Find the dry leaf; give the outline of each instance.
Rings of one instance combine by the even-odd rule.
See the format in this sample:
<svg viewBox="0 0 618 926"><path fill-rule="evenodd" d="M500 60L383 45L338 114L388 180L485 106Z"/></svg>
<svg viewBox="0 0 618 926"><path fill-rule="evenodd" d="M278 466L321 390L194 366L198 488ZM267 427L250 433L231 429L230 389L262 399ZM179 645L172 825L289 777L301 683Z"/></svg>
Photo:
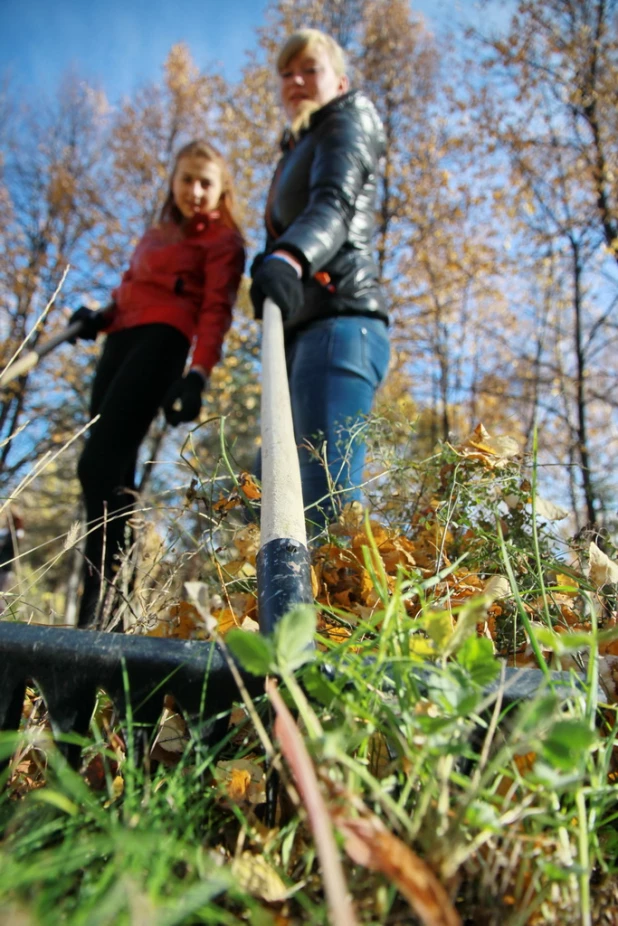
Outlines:
<svg viewBox="0 0 618 926"><path fill-rule="evenodd" d="M251 774L245 769L232 768L227 783L227 791L228 795L232 801L237 803L245 800L251 781Z"/></svg>
<svg viewBox="0 0 618 926"><path fill-rule="evenodd" d="M453 449L464 457L481 462L489 468L502 466L521 451L516 440L507 436L492 437L483 425L479 424L471 434L459 445Z"/></svg>
<svg viewBox="0 0 618 926"><path fill-rule="evenodd" d="M216 619L210 615L204 616L199 609L192 602L183 600L170 607L168 614L159 617L155 624L147 632L148 636L178 639L208 639L211 635L212 630L216 625ZM201 583L187 583L196 585Z"/></svg>
<svg viewBox="0 0 618 926"><path fill-rule="evenodd" d="M244 559L236 559L228 562L221 567L228 576L246 578L253 578L256 574L256 566Z"/></svg>
<svg viewBox="0 0 618 926"><path fill-rule="evenodd" d="M102 756L98 754L91 759L83 773L83 777L92 790L99 791L104 790L106 783L106 767Z"/></svg>
<svg viewBox="0 0 618 926"><path fill-rule="evenodd" d="M221 496L213 506L213 510L217 512L222 512L224 513L241 505L242 503L236 495L233 494L228 497Z"/></svg>
<svg viewBox="0 0 618 926"><path fill-rule="evenodd" d="M243 630L252 632L257 633L260 631L259 623L250 617L246 616L242 621L240 626Z"/></svg>
<svg viewBox="0 0 618 926"><path fill-rule="evenodd" d="M322 616L318 620L318 632L321 636L326 638L335 643L342 643L351 637L351 630L347 627L327 620Z"/></svg>
<svg viewBox="0 0 618 926"><path fill-rule="evenodd" d="M233 509L245 504L242 497L247 500L252 501L257 500L262 496L259 488L251 476L248 473L244 472L239 475L239 483L238 487L233 489L227 497L221 496L213 506L213 510L224 514Z"/></svg>
<svg viewBox="0 0 618 926"><path fill-rule="evenodd" d="M216 766L216 777L224 785L228 798L234 803L248 803L252 805L263 804L266 800L265 778L263 766L249 760L238 759L236 760L220 760Z"/></svg>
<svg viewBox="0 0 618 926"><path fill-rule="evenodd" d="M361 527L364 515L364 510L362 504L356 500L345 505L336 522L329 527L330 533L337 536L353 536Z"/></svg>
<svg viewBox="0 0 618 926"><path fill-rule="evenodd" d="M578 594L579 586L578 580L572 576L564 574L557 573L555 577L555 584L564 588L562 594L574 595ZM571 588L573 591L565 591L566 588Z"/></svg>
<svg viewBox="0 0 618 926"><path fill-rule="evenodd" d="M212 609L213 605L210 590L206 583L197 581L186 581L184 585L188 600L192 604L199 614L206 627L209 631L213 631L216 622L212 615Z"/></svg>
<svg viewBox="0 0 618 926"><path fill-rule="evenodd" d="M497 600L506 598L511 596L511 587L507 578L500 575L496 575L489 578L483 589L484 594L493 602Z"/></svg>
<svg viewBox="0 0 618 926"><path fill-rule="evenodd" d="M256 897L260 898L269 903L275 903L284 901L294 892L294 888L288 888L274 868L266 861L262 855L255 855L250 852L246 851L232 861L232 875L238 882L241 888Z"/></svg>
<svg viewBox="0 0 618 926"><path fill-rule="evenodd" d="M599 588L609 584L613 584L618 583L618 565L613 561L592 541L589 547L589 577L592 584Z"/></svg>
<svg viewBox="0 0 618 926"><path fill-rule="evenodd" d="M400 839L386 829L378 817L372 814L364 819L349 819L338 813L336 820L337 827L345 838L345 848L352 861L371 870L382 872L406 898L412 909L425 926L461 926L461 920L446 891L429 866Z"/></svg>
<svg viewBox="0 0 618 926"><path fill-rule="evenodd" d="M116 775L112 783L112 795L110 799L104 803L103 807L107 808L124 794L124 780L121 775Z"/></svg>
<svg viewBox="0 0 618 926"><path fill-rule="evenodd" d="M235 613L231 608L224 608L215 614L217 621L217 629L220 634L224 635L231 629L238 628L240 625Z"/></svg>
<svg viewBox="0 0 618 926"><path fill-rule="evenodd" d="M158 747L169 753L181 753L185 750L189 737L185 721L179 713L164 708L162 714L159 728L152 746L152 750Z"/></svg>
<svg viewBox="0 0 618 926"><path fill-rule="evenodd" d="M239 477L240 489L247 499L251 501L256 500L261 498L261 490L249 473L242 471Z"/></svg>
<svg viewBox="0 0 618 926"><path fill-rule="evenodd" d="M233 543L238 552L240 557L254 564L259 549L260 537L259 527L255 524L249 524L234 536Z"/></svg>
<svg viewBox="0 0 618 926"><path fill-rule="evenodd" d="M537 516L547 521L557 521L562 520L569 515L569 511L559 506L548 500L538 497L535 499L535 507Z"/></svg>

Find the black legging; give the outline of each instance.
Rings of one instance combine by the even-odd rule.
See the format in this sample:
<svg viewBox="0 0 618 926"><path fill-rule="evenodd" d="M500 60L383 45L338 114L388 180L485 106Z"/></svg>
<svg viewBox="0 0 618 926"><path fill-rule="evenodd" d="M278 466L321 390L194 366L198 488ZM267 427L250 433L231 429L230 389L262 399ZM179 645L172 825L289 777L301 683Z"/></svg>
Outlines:
<svg viewBox="0 0 618 926"><path fill-rule="evenodd" d="M91 417L100 416L90 430L77 468L85 499L88 534L85 547L84 585L78 620L79 627L90 626L96 623L102 580L108 584L114 573L114 556L124 547L127 523L135 504L135 473L139 448L172 382L182 375L190 344L178 330L166 324L150 324L113 333L108 336L95 373L90 406Z"/></svg>

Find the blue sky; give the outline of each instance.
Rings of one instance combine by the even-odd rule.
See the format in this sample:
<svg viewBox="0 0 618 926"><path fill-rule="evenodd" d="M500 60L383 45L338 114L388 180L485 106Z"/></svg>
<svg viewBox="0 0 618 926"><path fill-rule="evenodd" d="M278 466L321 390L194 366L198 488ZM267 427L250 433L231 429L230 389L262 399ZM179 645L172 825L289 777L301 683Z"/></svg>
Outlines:
<svg viewBox="0 0 618 926"><path fill-rule="evenodd" d="M72 67L89 81L103 89L112 100L159 75L161 66L172 43L186 41L197 64L219 63L224 74L230 78L235 77L242 62L244 50L252 46L255 26L262 24L266 0L115 0L0 0L0 72L9 72L14 82L26 92L54 88L63 72Z"/></svg>
<svg viewBox="0 0 618 926"><path fill-rule="evenodd" d="M15 85L27 94L54 90L62 74L70 68L104 91L112 102L147 81L157 78L170 46L179 40L187 43L198 66L219 65L226 78L235 79L243 62L244 52L254 45L255 28L263 23L267 0L0 0L0 77L8 71ZM434 26L473 13L478 4L471 0L413 0L412 6Z"/></svg>

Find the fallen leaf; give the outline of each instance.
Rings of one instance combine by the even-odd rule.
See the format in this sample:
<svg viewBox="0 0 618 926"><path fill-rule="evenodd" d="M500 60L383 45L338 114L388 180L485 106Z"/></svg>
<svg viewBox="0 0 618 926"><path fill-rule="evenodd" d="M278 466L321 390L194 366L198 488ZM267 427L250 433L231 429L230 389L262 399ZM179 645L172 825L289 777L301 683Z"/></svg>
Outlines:
<svg viewBox="0 0 618 926"><path fill-rule="evenodd" d="M242 620L241 625L241 629L252 632L258 633L260 630L259 623L250 617L247 616Z"/></svg>
<svg viewBox="0 0 618 926"><path fill-rule="evenodd" d="M567 595L577 595L579 591L579 582L573 577L565 574L557 573L555 577L555 581L556 585L561 587L561 593Z"/></svg>
<svg viewBox="0 0 618 926"><path fill-rule="evenodd" d="M235 560L231 560L222 565L222 568L227 575L232 577L249 578L255 577L256 573L256 567L252 563L247 561L244 559L237 559Z"/></svg>
<svg viewBox="0 0 618 926"><path fill-rule="evenodd" d="M249 786L251 782L251 775L244 769L232 768L227 784L227 791L228 795L232 801L237 802L245 800Z"/></svg>
<svg viewBox="0 0 618 926"><path fill-rule="evenodd" d="M429 866L400 839L389 831L375 815L368 812L367 818L349 818L340 813L335 818L336 826L345 838L345 850L354 862L369 869L383 873L405 897L413 910L426 926L461 926L461 921L445 889Z"/></svg>
<svg viewBox="0 0 618 926"><path fill-rule="evenodd" d="M106 779L106 766L103 758L99 753L91 759L83 773L84 780L86 781L92 790L99 791L105 789Z"/></svg>
<svg viewBox="0 0 618 926"><path fill-rule="evenodd" d="M147 632L148 636L178 639L208 639L217 622L210 614L204 615L196 605L189 601L182 600L170 608L168 613L159 617L155 624ZM202 583L186 583L198 585Z"/></svg>
<svg viewBox="0 0 618 926"><path fill-rule="evenodd" d="M266 791L264 770L261 764L248 760L238 759L236 760L222 760L217 763L215 774L217 778L223 785L230 800L234 803L241 803L245 802L254 805L265 803L266 799Z"/></svg>
<svg viewBox="0 0 618 926"><path fill-rule="evenodd" d="M214 614L217 620L217 629L219 633L223 635L233 628L238 628L240 624L236 617L235 612L230 608L224 608Z"/></svg>
<svg viewBox="0 0 618 926"><path fill-rule="evenodd" d="M245 472L241 472L239 477L240 489L247 499L253 501L261 498L261 492L260 488L249 473Z"/></svg>
<svg viewBox="0 0 618 926"><path fill-rule="evenodd" d="M237 550L240 557L254 564L259 549L260 537L259 527L254 524L249 524L235 535L233 539L233 545Z"/></svg>
<svg viewBox="0 0 618 926"><path fill-rule="evenodd" d="M258 855L246 851L232 861L232 875L238 882L240 887L252 895L260 898L269 903L275 903L284 901L294 892L294 888L288 888L274 868L270 865L262 855Z"/></svg>
<svg viewBox="0 0 618 926"><path fill-rule="evenodd" d="M618 564L613 561L592 541L589 547L589 579L598 589L606 585L618 583Z"/></svg>
<svg viewBox="0 0 618 926"><path fill-rule="evenodd" d="M460 444L452 448L463 457L481 462L489 468L502 466L519 453L520 449L518 442L509 436L502 436L492 437L481 422L469 436Z"/></svg>
<svg viewBox="0 0 618 926"><path fill-rule="evenodd" d="M569 515L569 511L566 509L559 506L548 500L538 497L535 499L535 508L537 516L549 522L562 520Z"/></svg>
<svg viewBox="0 0 618 926"><path fill-rule="evenodd" d="M225 513L239 506L243 503L238 496L233 492L230 496L226 497L222 496L213 504L213 511Z"/></svg>
<svg viewBox="0 0 618 926"><path fill-rule="evenodd" d="M506 598L511 596L511 588L509 580L505 577L500 575L496 575L489 578L484 587L483 592L492 602L497 600Z"/></svg>
<svg viewBox="0 0 618 926"><path fill-rule="evenodd" d="M189 737L186 724L182 716L178 713L164 708L161 717L159 728L152 746L153 751L157 746L166 752L179 754L183 753L189 740Z"/></svg>
<svg viewBox="0 0 618 926"><path fill-rule="evenodd" d="M332 524L329 529L330 533L336 536L353 536L361 527L364 515L364 510L361 503L356 500L345 505L335 524Z"/></svg>
<svg viewBox="0 0 618 926"><path fill-rule="evenodd" d="M112 795L110 799L104 803L103 807L107 808L124 794L124 780L121 775L116 775L112 783Z"/></svg>

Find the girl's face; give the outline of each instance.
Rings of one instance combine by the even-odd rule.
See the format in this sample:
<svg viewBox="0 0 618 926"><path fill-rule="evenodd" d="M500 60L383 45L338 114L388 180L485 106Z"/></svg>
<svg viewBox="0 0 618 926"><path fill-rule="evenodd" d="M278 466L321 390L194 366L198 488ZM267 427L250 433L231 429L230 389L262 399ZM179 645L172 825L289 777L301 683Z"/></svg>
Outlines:
<svg viewBox="0 0 618 926"><path fill-rule="evenodd" d="M190 155L180 159L172 180L172 194L176 205L184 218L191 219L197 214L211 212L217 208L223 191L223 186L221 170L218 164L201 156Z"/></svg>
<svg viewBox="0 0 618 926"><path fill-rule="evenodd" d="M282 104L289 120L293 120L304 101L309 100L321 107L348 90L350 84L346 75L338 76L327 51L320 43L304 49L297 54L280 73L280 91Z"/></svg>

